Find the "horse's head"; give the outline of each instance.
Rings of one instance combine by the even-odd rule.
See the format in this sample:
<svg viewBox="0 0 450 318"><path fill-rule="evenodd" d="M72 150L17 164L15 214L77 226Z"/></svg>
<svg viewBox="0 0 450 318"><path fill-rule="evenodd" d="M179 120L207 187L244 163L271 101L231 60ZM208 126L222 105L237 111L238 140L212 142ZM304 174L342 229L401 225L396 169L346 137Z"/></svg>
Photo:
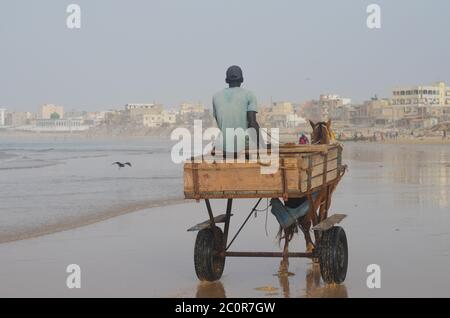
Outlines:
<svg viewBox="0 0 450 318"><path fill-rule="evenodd" d="M332 139L331 124L331 119L326 122L319 122L315 123L310 120L310 124L313 130L311 139L311 143L314 144L329 144Z"/></svg>

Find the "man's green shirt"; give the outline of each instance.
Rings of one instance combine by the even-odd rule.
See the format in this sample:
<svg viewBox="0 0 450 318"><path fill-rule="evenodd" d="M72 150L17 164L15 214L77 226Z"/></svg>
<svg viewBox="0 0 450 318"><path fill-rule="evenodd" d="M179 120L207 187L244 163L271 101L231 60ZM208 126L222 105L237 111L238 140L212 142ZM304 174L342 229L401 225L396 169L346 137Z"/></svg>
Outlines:
<svg viewBox="0 0 450 318"><path fill-rule="evenodd" d="M247 111L257 111L257 103L256 96L249 90L239 87L234 87L232 88L226 88L214 95L213 100L213 114L218 126L222 133L219 137L216 143L217 147L227 152L242 151L245 147L245 138L237 138L236 145L236 149L234 146L234 140L227 140L221 136L226 136L226 129L230 128L234 129L241 128L245 131L248 127L247 116Z"/></svg>

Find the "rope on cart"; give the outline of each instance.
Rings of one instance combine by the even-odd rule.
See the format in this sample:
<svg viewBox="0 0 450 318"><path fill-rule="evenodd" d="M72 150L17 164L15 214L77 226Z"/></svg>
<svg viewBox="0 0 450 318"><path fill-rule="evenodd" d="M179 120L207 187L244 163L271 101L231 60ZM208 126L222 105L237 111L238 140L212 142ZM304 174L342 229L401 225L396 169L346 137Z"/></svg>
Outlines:
<svg viewBox="0 0 450 318"><path fill-rule="evenodd" d="M250 218L253 213L256 211L259 204L262 200L262 198L259 198L257 202L252 209L241 226L238 230L236 234L235 234L233 238L228 245L225 250L228 250L229 248L237 237L243 228Z"/></svg>
<svg viewBox="0 0 450 318"><path fill-rule="evenodd" d="M267 225L268 221L268 210L271 205L268 198L266 198L266 207L263 209L255 209L255 219L257 216L257 212L265 212L265 231L267 237L268 235Z"/></svg>

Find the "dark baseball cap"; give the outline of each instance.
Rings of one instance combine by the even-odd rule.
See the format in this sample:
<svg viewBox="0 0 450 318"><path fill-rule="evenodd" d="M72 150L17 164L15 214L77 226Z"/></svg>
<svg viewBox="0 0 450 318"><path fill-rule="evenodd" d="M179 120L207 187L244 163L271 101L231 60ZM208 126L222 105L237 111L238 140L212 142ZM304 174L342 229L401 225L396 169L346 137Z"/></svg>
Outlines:
<svg viewBox="0 0 450 318"><path fill-rule="evenodd" d="M243 75L242 70L239 66L235 65L229 67L226 73L226 83L235 82L243 82Z"/></svg>

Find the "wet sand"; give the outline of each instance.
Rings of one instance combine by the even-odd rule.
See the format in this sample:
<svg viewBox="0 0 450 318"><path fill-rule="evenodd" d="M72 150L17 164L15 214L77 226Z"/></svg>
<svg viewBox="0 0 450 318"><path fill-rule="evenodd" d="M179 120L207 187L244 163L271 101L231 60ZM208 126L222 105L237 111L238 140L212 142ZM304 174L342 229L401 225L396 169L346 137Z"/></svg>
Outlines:
<svg viewBox="0 0 450 318"><path fill-rule="evenodd" d="M330 212L348 214L342 225L346 231L349 244L349 269L345 283L339 286L324 286L317 268L307 259L291 259L289 271L295 276L281 277L273 275L278 271L279 259L228 258L222 279L215 283L198 283L193 267L193 248L196 234L185 231L188 227L206 219L206 210L203 203L188 202L180 205L171 205L138 211L79 228L31 239L0 244L0 297L19 296L95 297L287 297L450 297L450 211L449 207L450 181L450 150L440 146L425 145L415 146L347 144L344 152L350 169L336 190ZM280 251L275 238L278 229L275 219L269 212L267 225L268 237L265 233L265 212L260 212L251 221L234 244L233 250ZM230 235L233 235L250 210L253 200L238 200L234 206ZM70 290L66 287L66 266L74 263L80 265L82 272L82 289ZM368 264L381 265L381 289L369 289L366 285ZM298 236L291 245L291 251L301 251L305 248L302 238ZM212 202L216 213L224 213L225 201L220 200Z"/></svg>

